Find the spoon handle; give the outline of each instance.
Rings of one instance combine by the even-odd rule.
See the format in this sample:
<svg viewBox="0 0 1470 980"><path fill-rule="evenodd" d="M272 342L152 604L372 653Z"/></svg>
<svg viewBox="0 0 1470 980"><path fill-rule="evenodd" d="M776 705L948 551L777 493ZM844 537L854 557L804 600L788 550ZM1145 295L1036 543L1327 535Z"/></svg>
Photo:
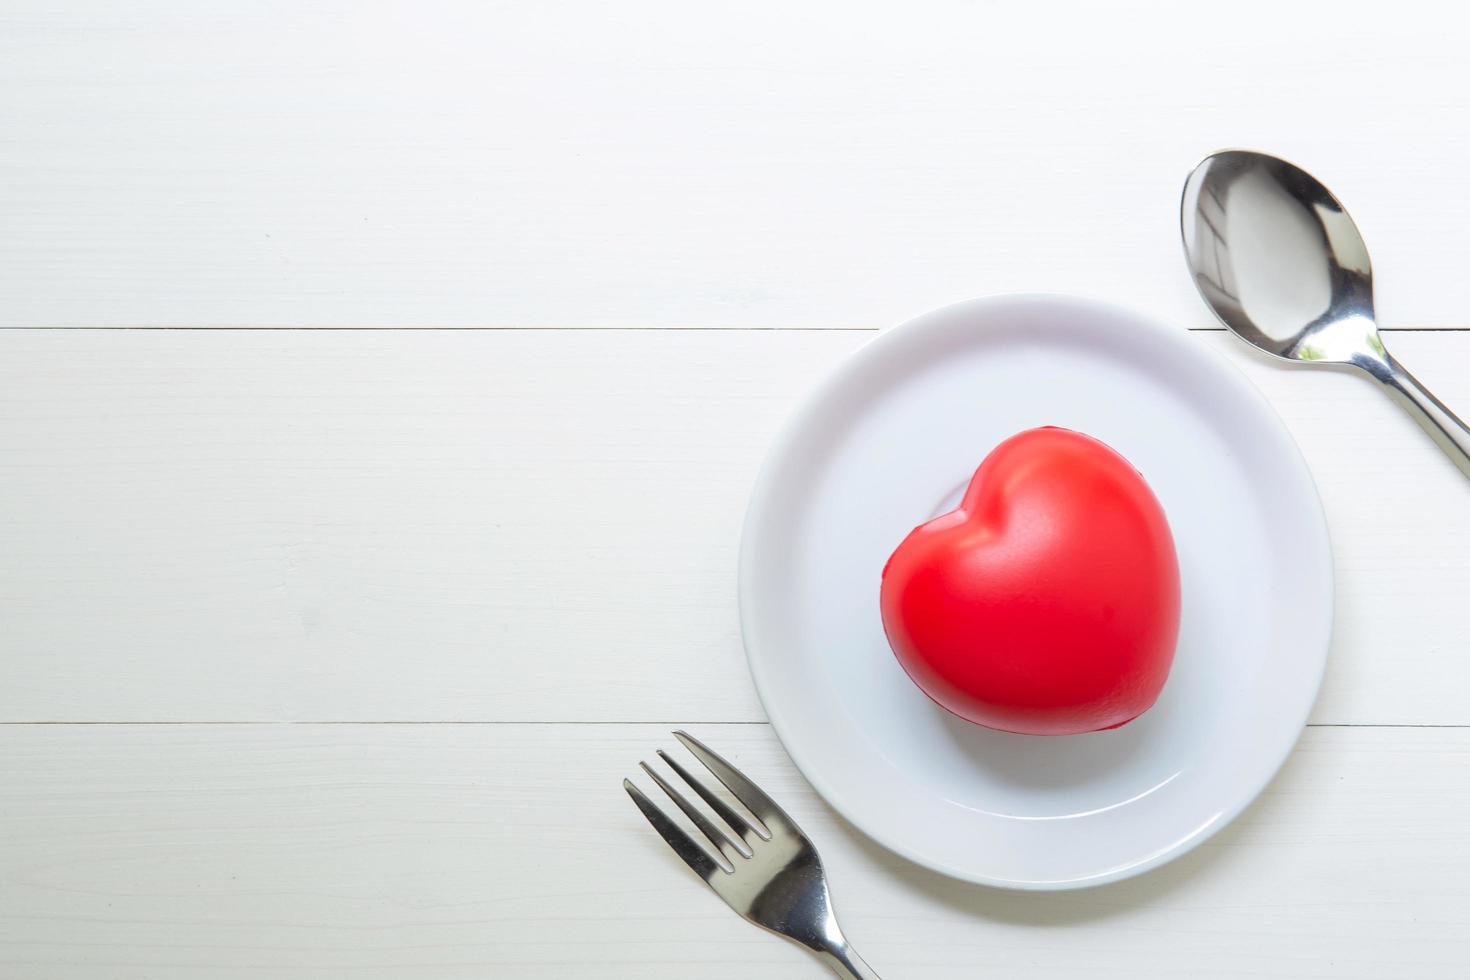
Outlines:
<svg viewBox="0 0 1470 980"><path fill-rule="evenodd" d="M1461 471L1470 477L1470 428L1417 380L1414 376L1390 355L1386 358L1389 369L1388 375L1379 377L1390 393L1447 454Z"/></svg>

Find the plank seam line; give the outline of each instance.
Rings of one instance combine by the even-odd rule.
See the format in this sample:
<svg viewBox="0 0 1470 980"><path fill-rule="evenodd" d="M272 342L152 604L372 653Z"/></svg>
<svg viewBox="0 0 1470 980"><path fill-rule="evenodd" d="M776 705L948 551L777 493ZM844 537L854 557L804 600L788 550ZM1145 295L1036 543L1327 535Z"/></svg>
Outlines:
<svg viewBox="0 0 1470 980"><path fill-rule="evenodd" d="M499 721L348 720L303 721L297 720L273 721L266 720L150 721L89 721L67 720L35 721L8 720L0 721L0 727L140 727L201 726L270 727L290 726L319 727L375 726L420 727L447 726L470 727L511 726L675 726L693 724L732 726L769 726L770 722L749 720L703 721L692 719L641 721L621 720ZM1306 728L1440 729L1470 729L1470 724L1412 723L1309 723Z"/></svg>
<svg viewBox="0 0 1470 980"><path fill-rule="evenodd" d="M655 327L623 326L348 326L152 326L144 325L122 326L9 326L0 326L0 331L67 332L397 332L634 332L758 333L877 333L886 328L874 327L728 326L677 326ZM1470 333L1470 327L1380 327L1382 333ZM1191 333L1226 333L1225 327L1187 327Z"/></svg>

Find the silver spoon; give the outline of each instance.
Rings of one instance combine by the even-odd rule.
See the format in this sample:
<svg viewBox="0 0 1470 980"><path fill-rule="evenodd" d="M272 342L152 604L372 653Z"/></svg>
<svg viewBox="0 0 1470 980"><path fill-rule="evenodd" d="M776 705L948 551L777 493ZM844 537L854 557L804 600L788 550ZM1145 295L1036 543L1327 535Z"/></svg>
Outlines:
<svg viewBox="0 0 1470 980"><path fill-rule="evenodd" d="M1263 351L1287 360L1356 366L1381 383L1468 477L1470 473L1470 428L1417 381L1386 349L1377 330L1373 306L1371 264L1362 236L1341 203L1315 178L1287 161L1254 151L1222 151L1205 158L1186 179L1181 206L1181 228L1188 265L1198 290L1219 319L1237 335Z"/></svg>

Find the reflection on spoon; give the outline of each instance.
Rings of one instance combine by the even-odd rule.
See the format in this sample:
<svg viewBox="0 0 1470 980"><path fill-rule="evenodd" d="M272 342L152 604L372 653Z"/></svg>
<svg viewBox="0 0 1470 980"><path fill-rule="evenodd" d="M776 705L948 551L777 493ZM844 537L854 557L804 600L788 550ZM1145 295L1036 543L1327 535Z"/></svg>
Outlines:
<svg viewBox="0 0 1470 980"><path fill-rule="evenodd" d="M1199 164L1186 180L1181 205L1181 226L1186 258L1197 289L1219 319L1238 336L1267 353L1289 360L1352 366L1364 370L1389 392L1465 473L1470 477L1470 428L1417 381L1385 348L1377 328L1373 306L1371 264L1363 238L1342 204L1314 177L1287 161L1261 153L1233 150L1214 153Z"/></svg>

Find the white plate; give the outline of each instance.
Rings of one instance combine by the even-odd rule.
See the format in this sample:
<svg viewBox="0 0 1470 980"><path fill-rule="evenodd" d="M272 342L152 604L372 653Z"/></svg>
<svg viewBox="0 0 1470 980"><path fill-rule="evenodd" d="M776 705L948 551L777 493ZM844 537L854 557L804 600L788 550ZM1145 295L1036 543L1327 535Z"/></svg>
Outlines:
<svg viewBox="0 0 1470 980"><path fill-rule="evenodd" d="M1183 329L1163 327L1118 308L1060 296L1016 296L969 301L930 313L879 336L850 359L795 413L770 453L756 485L745 525L740 568L741 617L752 675L776 731L807 780L848 820L893 851L945 874L989 885L1031 889L1071 888L1119 880L1175 858L1225 825L1260 792L1288 755L1307 718L1323 673L1332 616L1332 562L1322 507L1306 465L1279 419L1249 382ZM880 572L891 551L914 525L953 507L976 465L1003 437L1049 423L1102 438L1136 465L1163 503L1176 539L1183 585L1181 635L1172 674L1156 707L1116 732L1050 738L1006 734L971 725L937 708L904 674L885 642L878 606Z"/></svg>

